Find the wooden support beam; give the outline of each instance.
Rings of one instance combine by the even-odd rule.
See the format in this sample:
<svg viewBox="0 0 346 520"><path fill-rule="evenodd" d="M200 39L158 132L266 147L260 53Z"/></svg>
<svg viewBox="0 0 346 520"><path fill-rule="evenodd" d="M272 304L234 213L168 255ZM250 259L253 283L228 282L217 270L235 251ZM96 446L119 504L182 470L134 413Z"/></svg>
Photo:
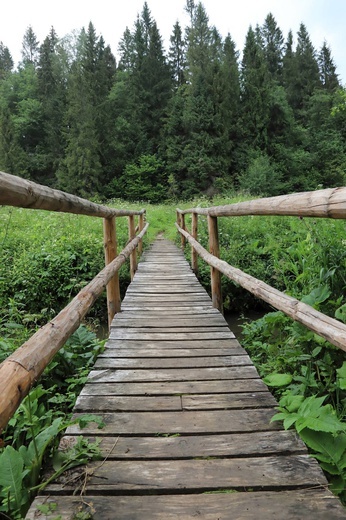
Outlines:
<svg viewBox="0 0 346 520"><path fill-rule="evenodd" d="M198 214L196 213L192 213L192 220L191 233L192 237L196 240L198 239ZM191 263L192 269L197 276L198 274L198 255L195 249L191 246Z"/></svg>
<svg viewBox="0 0 346 520"><path fill-rule="evenodd" d="M210 266L211 274L211 286L212 298L213 306L223 313L223 306L221 288L221 274L215 266ZM209 250L212 255L219 258L220 255L219 248L218 225L216 217L208 216L208 222L209 244Z"/></svg>
<svg viewBox="0 0 346 520"><path fill-rule="evenodd" d="M107 219L104 219L104 240L105 262L106 266L116 258L117 254L116 222L115 217ZM119 279L119 275L117 271L107 285L107 298L108 320L108 326L110 327L115 314L121 311L121 303Z"/></svg>
<svg viewBox="0 0 346 520"><path fill-rule="evenodd" d="M144 227L144 213L143 213L139 215L139 222L138 224L139 230L140 233ZM142 255L143 247L143 242L141 239L138 245L138 255L140 256Z"/></svg>
<svg viewBox="0 0 346 520"><path fill-rule="evenodd" d="M185 215L181 213L180 215L181 225L182 229L186 230L185 219ZM186 241L185 237L182 234L181 237L181 247L183 250L185 249Z"/></svg>
<svg viewBox="0 0 346 520"><path fill-rule="evenodd" d="M137 252L135 248L131 253L130 258L130 269L131 281L132 281L137 270ZM135 228L135 224L134 215L133 217L132 215L128 217L129 226L128 230L129 234L129 241L131 241L136 235Z"/></svg>

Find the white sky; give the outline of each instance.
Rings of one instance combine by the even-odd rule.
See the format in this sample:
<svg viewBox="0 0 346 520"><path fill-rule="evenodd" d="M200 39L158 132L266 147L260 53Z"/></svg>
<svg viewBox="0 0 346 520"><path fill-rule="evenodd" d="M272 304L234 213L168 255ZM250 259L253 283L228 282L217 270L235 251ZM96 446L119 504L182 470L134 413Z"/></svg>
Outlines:
<svg viewBox="0 0 346 520"><path fill-rule="evenodd" d="M342 82L346 83L345 29L346 25L346 0L202 0L211 24L215 26L224 38L229 31L239 50L242 51L246 35L249 25L262 25L267 14L272 12L285 37L291 28L295 36L301 22L305 23L315 48L320 49L325 39L331 49ZM0 21L0 39L9 49L15 62L21 60L21 48L23 36L28 26L31 24L40 44L48 34L51 26L54 26L58 36L62 37L73 30L85 27L92 20L98 35L102 34L107 44L111 46L113 53L117 53L118 44L126 27L132 28L138 12L142 11L144 0L62 0L58 1L36 0L7 0L3 6ZM179 20L184 29L187 19L184 10L185 0L147 0L152 16L156 21L167 48L174 23Z"/></svg>

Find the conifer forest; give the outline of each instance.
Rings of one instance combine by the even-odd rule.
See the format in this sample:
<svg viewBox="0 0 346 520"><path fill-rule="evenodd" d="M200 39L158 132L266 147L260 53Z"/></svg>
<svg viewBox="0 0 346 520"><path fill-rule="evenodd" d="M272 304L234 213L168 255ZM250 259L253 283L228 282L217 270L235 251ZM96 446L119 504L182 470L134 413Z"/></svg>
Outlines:
<svg viewBox="0 0 346 520"><path fill-rule="evenodd" d="M119 43L117 59L92 22L80 31L60 38L53 27L42 43L38 41L33 27L29 26L23 38L21 62L15 68L10 49L0 42L0 170L85 197L95 196L102 199L121 197L131 201L144 200L155 202L176 198L188 199L201 194L209 196L239 189L254 195L269 195L343 185L345 181L346 113L345 91L340 83L331 50L325 41L318 50L313 46L306 26L302 23L296 33L283 34L273 15L269 13L261 26L249 27L243 49L237 49L231 34L223 38L216 27L210 25L207 12L202 4L187 0L188 26L183 28L178 22L173 25L168 48L164 48L160 31L146 2L131 28L126 28Z"/></svg>

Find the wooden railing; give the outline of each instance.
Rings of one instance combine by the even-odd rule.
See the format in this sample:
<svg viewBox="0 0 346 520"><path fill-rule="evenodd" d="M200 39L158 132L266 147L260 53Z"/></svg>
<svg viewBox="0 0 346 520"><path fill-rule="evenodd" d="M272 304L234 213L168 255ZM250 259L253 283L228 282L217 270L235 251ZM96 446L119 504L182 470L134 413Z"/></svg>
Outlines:
<svg viewBox="0 0 346 520"><path fill-rule="evenodd" d="M280 215L306 217L323 217L339 219L346 219L346 187L331 189L260 199L223 206L218 206L207 208L195 208L183 210L177 209L177 221L176 226L181 235L181 244L184 249L187 240L190 244L192 249L192 269L197 272L197 254L211 266L211 287L213 306L222 311L221 273L258 297L315 332L339 348L346 351L346 325L321 313L310 306L273 288L269 285L257 279L230 265L219 258L218 217L252 215ZM198 215L207 216L208 222L209 244L209 252L197 241L198 223ZM186 214L192 214L191 227L191 234L186 230L185 219Z"/></svg>
<svg viewBox="0 0 346 520"><path fill-rule="evenodd" d="M144 222L145 210L138 211L114 209L56 190L4 173L0 171L0 204L26 208L72 213L104 218L104 243L106 267L86 286L74 298L57 316L39 330L0 365L0 433L22 401L57 352L76 329L101 293L107 288L107 303L109 324L120 307L120 293L118 271L130 256L130 270L132 279L137 268L137 251L142 252L142 239L149 225ZM117 255L116 217L128 216L129 226L129 242L121 252ZM138 228L139 232L136 237L134 216L139 216Z"/></svg>

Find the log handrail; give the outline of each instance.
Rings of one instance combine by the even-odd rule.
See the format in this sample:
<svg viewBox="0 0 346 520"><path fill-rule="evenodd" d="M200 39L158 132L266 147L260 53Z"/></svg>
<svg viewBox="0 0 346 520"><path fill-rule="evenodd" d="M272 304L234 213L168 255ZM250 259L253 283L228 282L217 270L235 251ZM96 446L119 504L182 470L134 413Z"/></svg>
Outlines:
<svg viewBox="0 0 346 520"><path fill-rule="evenodd" d="M109 218L121 216L141 215L145 213L145 209L139 210L133 210L113 209L67 193L41 185L25 179L2 172L0 172L0 205L6 205L31 209L38 209L59 212L71 213L104 218Z"/></svg>
<svg viewBox="0 0 346 520"><path fill-rule="evenodd" d="M329 317L310 306L276 289L220 259L218 248L217 227L217 217L224 216L270 215L331 218L339 219L346 218L346 187L322 190L311 192L305 192L288 195L260 199L237 203L229 205L204 208L177 209L177 219L176 226L181 236L188 241L192 249L197 252L200 257L211 266L211 285L213 305L222 312L221 287L221 281L216 279L215 270L223 274L256 296L312 330L334 345L346 352L346 325L335 319ZM196 219L198 215L208 216L209 252L197 241L196 230L197 226ZM192 214L192 235L187 231L185 226L180 225L184 222L183 215Z"/></svg>
<svg viewBox="0 0 346 520"><path fill-rule="evenodd" d="M304 192L274 197L263 198L226 205L203 208L198 207L182 210L178 209L177 212L181 215L195 213L199 215L209 215L214 217L231 216L264 215L311 217L329 218L342 219L346 218L346 187L339 187L339 188L319 190L311 192Z"/></svg>
<svg viewBox="0 0 346 520"><path fill-rule="evenodd" d="M66 193L46 187L0 171L0 205L6 205L27 208L79 214L104 218L104 228L105 268L75 296L71 302L54 318L39 330L26 342L0 364L0 434L22 401L54 356L80 324L85 316L102 292L107 288L107 300L109 324L120 307L120 296L118 271L128 258L132 258L132 273L136 268L135 256L137 247L142 245L142 240L150 224L144 224L145 209L138 211L112 209ZM117 246L115 217L129 216L131 232L130 240L124 249L117 255ZM134 232L134 216L139 216L139 232L137 237Z"/></svg>

